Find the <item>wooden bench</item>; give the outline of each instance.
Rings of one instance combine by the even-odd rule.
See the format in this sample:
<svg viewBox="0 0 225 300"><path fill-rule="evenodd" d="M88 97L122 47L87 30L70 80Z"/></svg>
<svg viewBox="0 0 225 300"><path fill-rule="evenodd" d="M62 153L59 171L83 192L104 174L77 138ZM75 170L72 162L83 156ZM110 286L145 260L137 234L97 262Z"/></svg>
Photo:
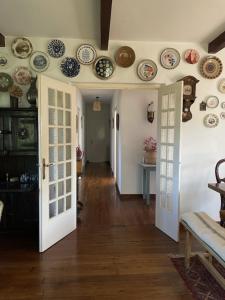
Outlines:
<svg viewBox="0 0 225 300"><path fill-rule="evenodd" d="M192 212L190 213L186 213L182 215L181 222L186 230L185 253L185 265L187 269L190 267L190 257L197 254L201 261L214 278L216 279L223 289L225 289L225 279L215 268L212 263L212 256L225 268L225 228L222 227L205 213L203 212ZM192 236L197 239L207 252L198 252L193 253L191 250L191 238Z"/></svg>

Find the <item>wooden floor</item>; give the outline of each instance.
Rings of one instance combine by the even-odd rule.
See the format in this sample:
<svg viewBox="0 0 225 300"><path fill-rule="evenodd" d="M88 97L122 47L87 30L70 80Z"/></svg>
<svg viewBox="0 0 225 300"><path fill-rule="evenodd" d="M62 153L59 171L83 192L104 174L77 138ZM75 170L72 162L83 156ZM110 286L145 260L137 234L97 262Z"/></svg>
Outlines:
<svg viewBox="0 0 225 300"><path fill-rule="evenodd" d="M41 255L34 248L35 244L28 239L22 239L22 237L0 237L0 299L10 300L21 299L94 300L152 300L163 299L167 300L184 299L192 299L189 292L173 266L168 256L169 253L178 253L183 251L183 245L178 245L167 237L154 227L154 203L150 208L146 207L141 199L120 201L117 195L113 180L108 166L104 164L88 164L86 175L81 184L80 195L85 207L80 216L81 222L77 230Z"/></svg>

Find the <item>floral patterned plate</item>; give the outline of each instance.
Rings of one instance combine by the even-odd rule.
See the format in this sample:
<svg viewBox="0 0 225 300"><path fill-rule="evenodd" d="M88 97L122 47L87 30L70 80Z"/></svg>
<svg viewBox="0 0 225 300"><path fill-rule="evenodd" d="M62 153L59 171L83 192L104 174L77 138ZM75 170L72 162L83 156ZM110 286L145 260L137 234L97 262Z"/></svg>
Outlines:
<svg viewBox="0 0 225 300"><path fill-rule="evenodd" d="M16 83L20 85L26 85L30 84L32 75L31 71L26 67L21 66L17 68L16 69L13 74L13 78Z"/></svg>
<svg viewBox="0 0 225 300"><path fill-rule="evenodd" d="M155 63L151 60L144 60L140 62L137 69L137 73L140 79L144 81L150 81L155 78L155 77L157 73L157 67Z"/></svg>
<svg viewBox="0 0 225 300"><path fill-rule="evenodd" d="M30 41L27 39L23 37L19 37L15 39L14 39L11 46L12 51L15 57L19 58L24 59L30 56L33 50L33 47Z"/></svg>
<svg viewBox="0 0 225 300"><path fill-rule="evenodd" d="M0 75L0 90L1 92L5 92L9 90L9 88L13 85L13 81L10 75L6 73L1 72Z"/></svg>
<svg viewBox="0 0 225 300"><path fill-rule="evenodd" d="M218 88L221 93L225 93L225 79L221 79L221 82L220 80Z"/></svg>
<svg viewBox="0 0 225 300"><path fill-rule="evenodd" d="M55 39L51 40L48 44L48 53L51 57L58 58L63 56L65 52L65 44L60 40L58 39Z"/></svg>
<svg viewBox="0 0 225 300"><path fill-rule="evenodd" d="M33 53L30 58L30 65L33 70L37 72L41 72L46 71L49 65L49 59L48 55L43 52L37 51Z"/></svg>
<svg viewBox="0 0 225 300"><path fill-rule="evenodd" d="M112 75L114 71L114 65L112 61L109 57L103 56L101 57L99 57L95 62L94 67L95 73L97 77L104 80L109 79Z"/></svg>
<svg viewBox="0 0 225 300"><path fill-rule="evenodd" d="M97 54L95 49L92 45L88 44L82 44L77 50L76 55L78 60L81 64L85 64L86 65L91 64L95 61Z"/></svg>
<svg viewBox="0 0 225 300"><path fill-rule="evenodd" d="M167 48L163 50L160 56L160 61L162 66L167 69L173 69L177 67L179 65L180 61L180 56L179 52L175 49L171 48Z"/></svg>
<svg viewBox="0 0 225 300"><path fill-rule="evenodd" d="M197 50L193 49L190 49L186 50L184 57L186 62L190 64L196 64L199 60L200 56Z"/></svg>
<svg viewBox="0 0 225 300"><path fill-rule="evenodd" d="M223 69L223 66L221 61L218 57L214 56L208 56L204 58L201 63L200 69L202 76L208 79L214 79L218 77L221 73Z"/></svg>
<svg viewBox="0 0 225 300"><path fill-rule="evenodd" d="M215 96L209 96L206 101L206 104L208 108L216 108L219 104L219 99Z"/></svg>
<svg viewBox="0 0 225 300"><path fill-rule="evenodd" d="M67 77L75 77L79 74L80 70L80 65L78 61L73 57L65 57L62 61L60 65L60 68L63 74Z"/></svg>
<svg viewBox="0 0 225 300"><path fill-rule="evenodd" d="M204 117L203 121L205 126L209 128L213 128L217 126L219 122L219 119L217 115L213 114L208 114Z"/></svg>

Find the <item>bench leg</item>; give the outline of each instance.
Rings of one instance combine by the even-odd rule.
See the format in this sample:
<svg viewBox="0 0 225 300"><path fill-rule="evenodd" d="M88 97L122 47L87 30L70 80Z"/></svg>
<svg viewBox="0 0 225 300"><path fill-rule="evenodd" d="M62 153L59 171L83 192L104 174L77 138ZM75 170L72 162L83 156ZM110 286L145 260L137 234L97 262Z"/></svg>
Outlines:
<svg viewBox="0 0 225 300"><path fill-rule="evenodd" d="M185 266L187 270L190 266L191 249L191 236L189 232L189 231L186 230L186 234L185 247Z"/></svg>

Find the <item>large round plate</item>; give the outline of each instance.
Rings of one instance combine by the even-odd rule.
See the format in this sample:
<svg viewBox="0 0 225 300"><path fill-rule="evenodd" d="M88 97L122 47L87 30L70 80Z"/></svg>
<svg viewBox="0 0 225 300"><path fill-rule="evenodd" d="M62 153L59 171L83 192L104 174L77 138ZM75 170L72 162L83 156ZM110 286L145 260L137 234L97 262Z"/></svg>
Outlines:
<svg viewBox="0 0 225 300"><path fill-rule="evenodd" d="M218 125L219 121L219 119L217 115L213 114L208 114L204 117L203 121L205 126L211 128L216 127Z"/></svg>
<svg viewBox="0 0 225 300"><path fill-rule="evenodd" d="M144 81L151 81L156 76L157 72L157 67L155 63L151 60L144 60L140 62L137 68L137 73L140 79Z"/></svg>
<svg viewBox="0 0 225 300"><path fill-rule="evenodd" d="M73 57L65 57L62 61L60 65L60 68L63 74L67 77L75 77L79 74L80 70L80 65L78 61Z"/></svg>
<svg viewBox="0 0 225 300"><path fill-rule="evenodd" d="M135 59L135 53L133 49L127 46L123 46L118 49L115 55L115 60L117 65L121 67L129 67L134 63Z"/></svg>
<svg viewBox="0 0 225 300"><path fill-rule="evenodd" d="M76 56L78 60L81 64L85 64L86 65L91 64L95 61L97 54L95 49L92 45L88 44L83 44L77 49Z"/></svg>
<svg viewBox="0 0 225 300"><path fill-rule="evenodd" d="M13 85L13 81L10 75L6 73L1 72L0 75L0 90L1 92L5 92L9 90L9 88Z"/></svg>
<svg viewBox="0 0 225 300"><path fill-rule="evenodd" d="M209 96L206 100L206 104L208 108L216 108L219 104L219 99L215 96Z"/></svg>
<svg viewBox="0 0 225 300"><path fill-rule="evenodd" d="M31 71L26 67L21 66L17 68L16 69L13 74L13 78L16 83L20 85L26 85L30 84L32 75Z"/></svg>
<svg viewBox="0 0 225 300"><path fill-rule="evenodd" d="M180 56L179 52L175 49L171 48L168 48L164 49L160 56L160 61L162 66L167 69L173 69L177 67L179 65L180 61Z"/></svg>
<svg viewBox="0 0 225 300"><path fill-rule="evenodd" d="M190 49L186 50L184 57L186 62L190 64L196 64L199 60L200 56L197 50L193 49Z"/></svg>
<svg viewBox="0 0 225 300"><path fill-rule="evenodd" d="M59 58L63 56L65 52L65 45L61 40L57 39L55 39L51 40L48 44L48 53L50 56L55 58Z"/></svg>
<svg viewBox="0 0 225 300"><path fill-rule="evenodd" d="M218 57L214 56L208 56L203 59L201 63L200 69L202 76L208 79L214 79L218 77L221 73L223 68L221 60Z"/></svg>
<svg viewBox="0 0 225 300"><path fill-rule="evenodd" d="M8 56L6 54L2 53L0 53L0 69L7 68L9 67L9 63Z"/></svg>
<svg viewBox="0 0 225 300"><path fill-rule="evenodd" d="M30 56L33 50L33 47L30 41L27 39L23 37L19 37L15 39L14 39L11 46L12 51L15 57L19 58L24 59Z"/></svg>
<svg viewBox="0 0 225 300"><path fill-rule="evenodd" d="M30 58L30 65L33 70L37 72L41 72L46 71L49 65L49 59L48 55L43 52L37 51L33 53Z"/></svg>
<svg viewBox="0 0 225 300"><path fill-rule="evenodd" d="M224 78L220 80L222 81L219 82L218 88L221 93L225 93L225 79Z"/></svg>
<svg viewBox="0 0 225 300"><path fill-rule="evenodd" d="M109 57L103 56L96 59L94 66L95 73L97 77L104 80L109 79L112 75L114 71L114 66L112 61Z"/></svg>
<svg viewBox="0 0 225 300"><path fill-rule="evenodd" d="M221 112L220 114L220 118L223 120L225 120L225 112Z"/></svg>

